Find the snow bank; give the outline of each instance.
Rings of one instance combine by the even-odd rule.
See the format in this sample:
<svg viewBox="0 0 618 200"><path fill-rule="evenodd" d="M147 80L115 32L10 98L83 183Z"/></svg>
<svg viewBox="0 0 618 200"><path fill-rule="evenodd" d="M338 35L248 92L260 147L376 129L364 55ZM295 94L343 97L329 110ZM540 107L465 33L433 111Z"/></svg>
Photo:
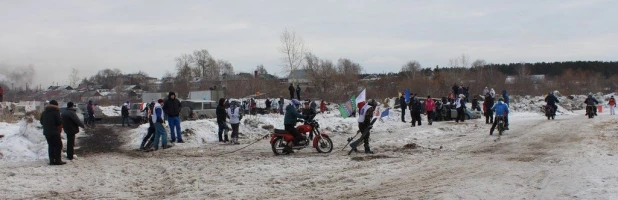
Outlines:
<svg viewBox="0 0 618 200"><path fill-rule="evenodd" d="M47 145L45 137L42 133L38 121L28 124L24 119L16 124L12 124L0 122L0 128L2 134L4 134L4 138L0 138L0 159L6 161L29 161L47 158Z"/></svg>
<svg viewBox="0 0 618 200"><path fill-rule="evenodd" d="M106 116L111 117L117 116L121 116L121 107L115 106L108 106L102 107L104 106L99 106L99 107Z"/></svg>

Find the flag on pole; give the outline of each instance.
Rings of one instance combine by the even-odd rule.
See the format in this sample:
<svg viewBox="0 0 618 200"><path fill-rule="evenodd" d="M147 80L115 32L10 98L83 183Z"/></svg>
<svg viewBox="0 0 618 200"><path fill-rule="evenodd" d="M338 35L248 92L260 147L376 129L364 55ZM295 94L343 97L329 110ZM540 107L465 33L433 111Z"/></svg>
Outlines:
<svg viewBox="0 0 618 200"><path fill-rule="evenodd" d="M357 107L356 97L354 95L350 98L351 106L351 111L353 112L357 110L358 110L359 107Z"/></svg>
<svg viewBox="0 0 618 200"><path fill-rule="evenodd" d="M349 117L349 114L346 109L343 105L339 105L339 108L338 108L342 117L345 119Z"/></svg>
<svg viewBox="0 0 618 200"><path fill-rule="evenodd" d="M380 118L383 118L389 116L389 112L390 108L388 108L382 112L380 116Z"/></svg>
<svg viewBox="0 0 618 200"><path fill-rule="evenodd" d="M407 89L404 94L405 101L408 102L410 101L410 91L411 90Z"/></svg>
<svg viewBox="0 0 618 200"><path fill-rule="evenodd" d="M365 102L366 100L366 89L363 89L363 90L356 98L355 102L358 103Z"/></svg>

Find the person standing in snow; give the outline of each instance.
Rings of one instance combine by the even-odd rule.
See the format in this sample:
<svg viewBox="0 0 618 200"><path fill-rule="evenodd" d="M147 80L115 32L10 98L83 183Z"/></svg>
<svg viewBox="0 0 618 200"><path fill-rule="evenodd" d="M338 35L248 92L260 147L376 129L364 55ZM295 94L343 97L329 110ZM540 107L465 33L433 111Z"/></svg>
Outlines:
<svg viewBox="0 0 618 200"><path fill-rule="evenodd" d="M43 127L43 134L44 134L48 144L48 154L50 165L63 165L67 163L61 160L61 152L63 147L61 138L62 124L60 109L56 100L51 100L49 105L45 106L45 109L41 115L40 119L40 123Z"/></svg>
<svg viewBox="0 0 618 200"><path fill-rule="evenodd" d="M87 121L87 125L89 125L91 127L95 127L95 123L94 108L93 100L89 100L87 108L88 117Z"/></svg>
<svg viewBox="0 0 618 200"><path fill-rule="evenodd" d="M495 114L496 118L500 117L504 117L505 119L505 129L508 130L508 129L506 125L506 117L507 117L509 112L508 105L503 102L505 100L501 97L498 102L498 103L494 105L491 109ZM493 135L493 131L494 131L497 124L499 120L495 120L490 130L490 135Z"/></svg>
<svg viewBox="0 0 618 200"><path fill-rule="evenodd" d="M407 104L405 100L405 97L402 95L400 98L401 115L401 121L405 123L406 122L405 119L405 112L407 108Z"/></svg>
<svg viewBox="0 0 618 200"><path fill-rule="evenodd" d="M493 112L491 108L494 106L494 98L489 94L491 93L486 93L484 102L483 103L484 110L486 119L486 124L492 124L494 123Z"/></svg>
<svg viewBox="0 0 618 200"><path fill-rule="evenodd" d="M230 123L232 127L232 131L231 138L232 139L231 143L236 145L240 144L238 140L239 134L239 128L241 116L240 111L235 102L233 102L231 107L227 109L227 116L230 120ZM226 134L226 141L227 139L227 132Z"/></svg>
<svg viewBox="0 0 618 200"><path fill-rule="evenodd" d="M448 103L453 104L454 104L455 96L456 95L452 92L449 92L448 97Z"/></svg>
<svg viewBox="0 0 618 200"><path fill-rule="evenodd" d="M494 89L492 87L490 91L491 92L489 92L492 97L495 98L496 93Z"/></svg>
<svg viewBox="0 0 618 200"><path fill-rule="evenodd" d="M410 111L412 118L412 123L411 127L415 127L417 122L419 127L420 126L421 126L421 116L422 105L420 101L417 97L414 97L410 102L409 109L410 107Z"/></svg>
<svg viewBox="0 0 618 200"><path fill-rule="evenodd" d="M294 95L295 89L293 85L294 84L290 84L290 86L288 88L290 96L290 99L294 99Z"/></svg>
<svg viewBox="0 0 618 200"><path fill-rule="evenodd" d="M465 99L466 103L470 102L469 98L470 96L469 91L469 87L464 87L464 91Z"/></svg>
<svg viewBox="0 0 618 200"><path fill-rule="evenodd" d="M300 100L301 100L301 91L300 84L297 84L296 91L297 99Z"/></svg>
<svg viewBox="0 0 618 200"><path fill-rule="evenodd" d="M508 107L510 105L509 96L506 90L503 90L502 93L502 97L503 95L504 102L507 106ZM509 120L508 115L505 115L505 129L508 130Z"/></svg>
<svg viewBox="0 0 618 200"><path fill-rule="evenodd" d="M159 99L155 105L153 109L152 122L155 123L155 129L156 129L153 147L156 152L159 148L159 141L161 141L161 146L164 150L168 148L167 143L167 134L164 127L164 111L163 107L165 104L163 99Z"/></svg>
<svg viewBox="0 0 618 200"><path fill-rule="evenodd" d="M77 116L75 107L73 102L68 102L66 110L61 114L64 132L66 133L67 139L67 160L73 160L74 156L75 135L80 132L79 127L84 128L86 127L81 120Z"/></svg>
<svg viewBox="0 0 618 200"><path fill-rule="evenodd" d="M284 102L284 98L282 97L281 96L278 103L279 107L279 111L280 115L284 115L284 108L283 110Z"/></svg>
<svg viewBox="0 0 618 200"><path fill-rule="evenodd" d="M171 142L184 143L182 136L181 127L180 112L182 107L181 103L177 98L175 92L169 92L168 98L163 105L162 109L163 109L168 118L169 126L170 128Z"/></svg>
<svg viewBox="0 0 618 200"><path fill-rule="evenodd" d="M425 109L427 116L429 126L430 124L431 126L434 118L434 111L436 108L436 104L434 100L434 99L431 98L431 96L428 96L426 101L425 102Z"/></svg>
<svg viewBox="0 0 618 200"><path fill-rule="evenodd" d="M461 95L460 94L465 96L464 91L465 93L464 88L463 86L459 86L457 93L457 95ZM464 99L465 101L465 98Z"/></svg>
<svg viewBox="0 0 618 200"><path fill-rule="evenodd" d="M374 152L370 150L369 141L370 137L371 121L374 115L375 108L377 107L377 102L373 99L369 99L365 105L359 110L358 123L359 131L364 134L357 140L351 143L350 142L350 146L354 152L358 152L357 148L362 141L364 144L364 149L366 154L373 154Z"/></svg>
<svg viewBox="0 0 618 200"><path fill-rule="evenodd" d="M271 102L272 105L271 105L273 113L278 113L278 107L279 109L278 101L277 99L273 99Z"/></svg>
<svg viewBox="0 0 618 200"><path fill-rule="evenodd" d="M608 103L610 110L610 115L615 115L615 112L616 102L613 95L612 95L610 99L609 98L609 103Z"/></svg>
<svg viewBox="0 0 618 200"><path fill-rule="evenodd" d="M122 122L122 126L124 127L126 121L127 126L131 126L129 121L129 106L128 101L125 103L124 103L121 109Z"/></svg>
<svg viewBox="0 0 618 200"><path fill-rule="evenodd" d="M472 106L471 108L472 110L481 111L481 109L479 103L478 98L475 96L472 101Z"/></svg>
<svg viewBox="0 0 618 200"><path fill-rule="evenodd" d="M465 95L461 94L460 94L458 99L455 102L456 109L457 111L457 115L456 122L459 123L459 121L464 122L465 118L465 109L466 107L464 97L465 99Z"/></svg>
<svg viewBox="0 0 618 200"><path fill-rule="evenodd" d="M271 111L271 103L270 99L267 98L265 102L266 106L265 110L266 114L269 114Z"/></svg>
<svg viewBox="0 0 618 200"><path fill-rule="evenodd" d="M323 113L326 111L326 104L324 100L322 98L320 105L320 112Z"/></svg>
<svg viewBox="0 0 618 200"><path fill-rule="evenodd" d="M454 84L452 88L452 92L456 97L458 94L458 90L459 86L456 84Z"/></svg>
<svg viewBox="0 0 618 200"><path fill-rule="evenodd" d="M144 137L140 146L140 150L144 151L149 149L152 148L152 144L154 143L154 137L156 130L155 125L152 119L154 106L156 105L155 101L153 101L147 106L146 111L146 117L149 124L149 128L148 128L146 136Z"/></svg>
<svg viewBox="0 0 618 200"><path fill-rule="evenodd" d="M228 134L229 129L226 122L228 117L224 106L225 100L224 98L220 98L219 101L218 105L216 109L216 116L218 127L218 132L219 142L223 142L227 143L229 141L227 132ZM225 132L225 136L223 137L224 132Z"/></svg>

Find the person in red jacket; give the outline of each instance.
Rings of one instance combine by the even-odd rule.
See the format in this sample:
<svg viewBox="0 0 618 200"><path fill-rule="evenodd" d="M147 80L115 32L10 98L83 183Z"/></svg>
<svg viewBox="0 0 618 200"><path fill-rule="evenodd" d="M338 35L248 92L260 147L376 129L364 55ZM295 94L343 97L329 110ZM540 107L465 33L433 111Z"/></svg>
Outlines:
<svg viewBox="0 0 618 200"><path fill-rule="evenodd" d="M428 96L426 101L425 102L425 108L428 120L428 124L431 125L434 118L434 111L436 106L435 101L430 97L432 96Z"/></svg>
<svg viewBox="0 0 618 200"><path fill-rule="evenodd" d="M608 102L610 109L610 115L615 115L615 111L616 103L614 96L610 96L612 97L609 100L609 104Z"/></svg>
<svg viewBox="0 0 618 200"><path fill-rule="evenodd" d="M320 107L320 112L323 113L326 111L326 104L324 100L321 100Z"/></svg>

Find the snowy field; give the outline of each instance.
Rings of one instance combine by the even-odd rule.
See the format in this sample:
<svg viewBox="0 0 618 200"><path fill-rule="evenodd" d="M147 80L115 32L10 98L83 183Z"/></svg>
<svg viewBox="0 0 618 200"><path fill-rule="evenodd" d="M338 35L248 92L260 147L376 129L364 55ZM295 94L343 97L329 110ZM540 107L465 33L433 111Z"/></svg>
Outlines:
<svg viewBox="0 0 618 200"><path fill-rule="evenodd" d="M618 173L615 167L618 163L614 157L618 149L618 117L608 115L607 107L595 119L587 119L582 111L567 111L560 113L555 120L549 121L532 108L524 112L525 105L513 104L523 109L510 116L511 129L501 137L489 135L489 126L482 120L471 120L458 124L454 122L436 122L429 127L424 117L423 125L415 128L401 122L397 110L382 122L377 122L371 136L373 155L357 154L347 155L347 151L339 151L346 143L346 139L353 136L357 128L355 119L342 119L335 113L317 116L323 131L331 135L335 148L331 154L319 154L313 149L304 149L287 156L274 156L267 139L234 153L230 153L269 133L261 127L268 124L281 129L283 117L275 114L262 116L246 116L240 129L242 145L218 145L214 120L183 122L183 129L191 130L184 143L169 149L146 153L135 151L148 126L143 125L134 129L116 129L125 143L119 151L113 153L86 155L63 166L48 166L45 138L37 129L38 123L27 125L24 121L17 124L0 123L0 129L6 138L0 139L0 174L4 180L0 184L0 199L39 198L64 199L159 199L369 199L376 198L401 199L618 199Z"/></svg>
<svg viewBox="0 0 618 200"><path fill-rule="evenodd" d="M121 116L121 107L117 106L99 106L99 107L105 115L109 117L116 116Z"/></svg>

